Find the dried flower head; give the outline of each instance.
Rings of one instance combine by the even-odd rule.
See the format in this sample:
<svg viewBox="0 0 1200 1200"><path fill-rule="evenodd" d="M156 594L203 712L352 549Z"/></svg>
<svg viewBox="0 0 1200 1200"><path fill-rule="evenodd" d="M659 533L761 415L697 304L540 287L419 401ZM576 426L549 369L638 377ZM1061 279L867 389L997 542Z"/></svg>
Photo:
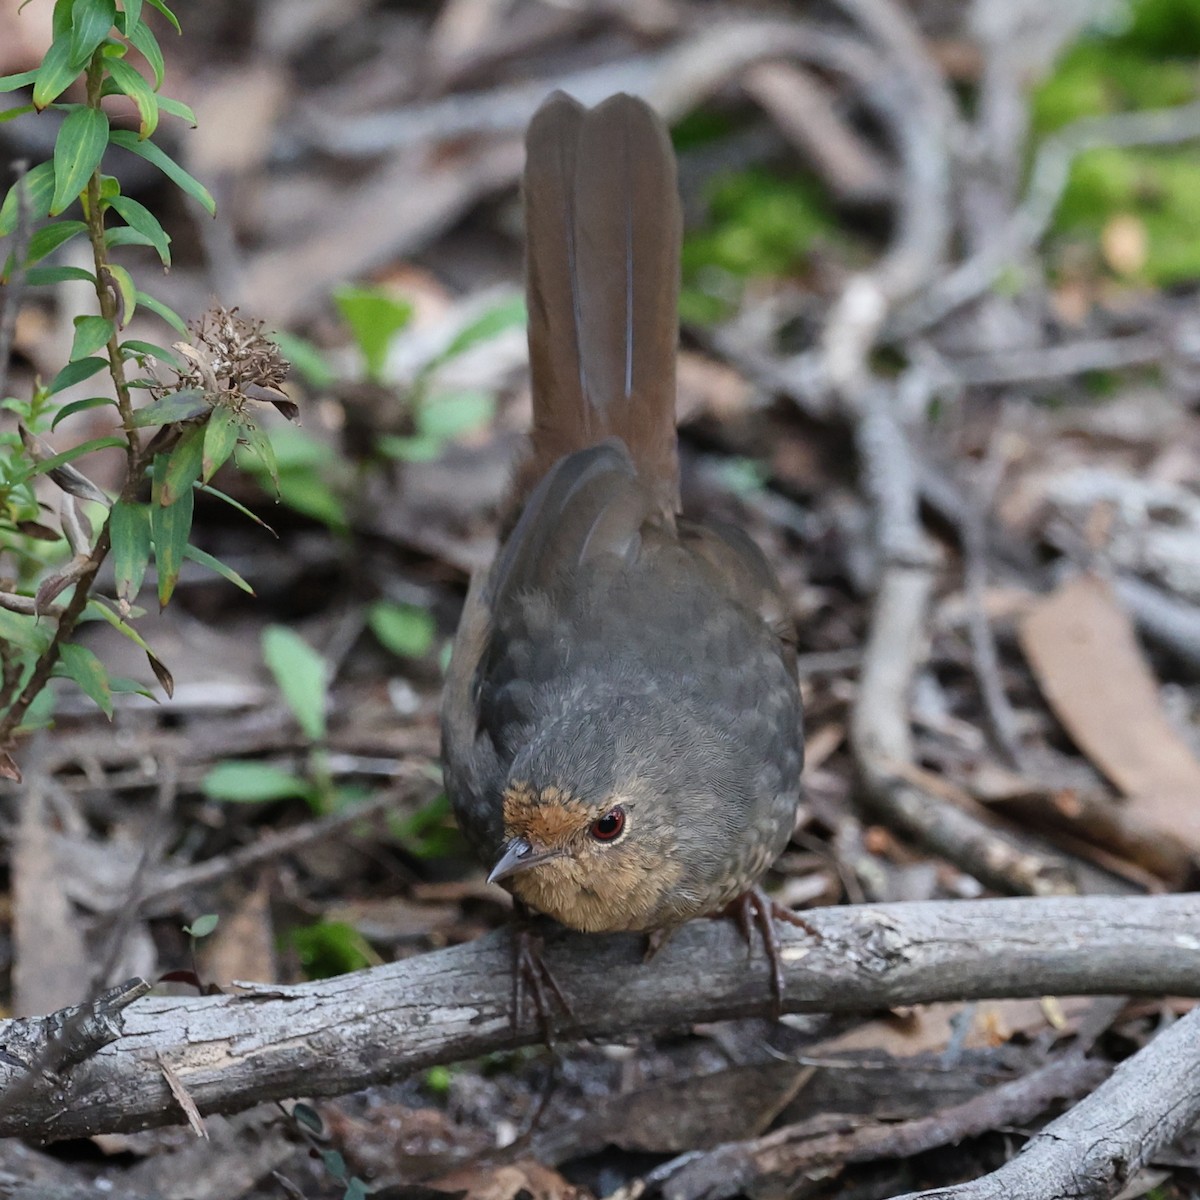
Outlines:
<svg viewBox="0 0 1200 1200"><path fill-rule="evenodd" d="M298 406L280 391L290 369L277 344L263 332L263 321L251 322L238 315L238 309L213 305L198 321L189 323L190 341L175 342L174 347L188 365L175 371L176 379L170 386L162 385L160 394L188 389L200 389L212 405L223 404L241 413L248 403L272 405L291 421L298 417Z"/></svg>

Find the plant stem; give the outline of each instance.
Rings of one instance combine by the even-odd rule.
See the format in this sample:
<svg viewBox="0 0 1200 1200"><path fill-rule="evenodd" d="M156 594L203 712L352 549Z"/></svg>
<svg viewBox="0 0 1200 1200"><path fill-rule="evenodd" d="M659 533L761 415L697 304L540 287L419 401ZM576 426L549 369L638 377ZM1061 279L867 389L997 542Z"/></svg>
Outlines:
<svg viewBox="0 0 1200 1200"><path fill-rule="evenodd" d="M113 330L106 347L110 375L113 383L127 443L127 469L132 473L139 454L140 443L133 423L133 405L125 375L117 325L118 307L114 292L109 285L111 278L105 234L104 214L101 201L101 171L98 165L88 182L86 191L85 218L95 266L95 287L101 315L112 322ZM99 109L104 75L104 61L102 50L98 47L88 67L86 78L88 107Z"/></svg>

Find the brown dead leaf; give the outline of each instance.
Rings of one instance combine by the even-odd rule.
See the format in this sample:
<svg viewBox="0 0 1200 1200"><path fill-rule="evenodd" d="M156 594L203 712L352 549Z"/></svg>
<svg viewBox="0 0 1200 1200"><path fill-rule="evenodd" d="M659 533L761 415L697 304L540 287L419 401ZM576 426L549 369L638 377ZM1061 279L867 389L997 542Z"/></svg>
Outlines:
<svg viewBox="0 0 1200 1200"><path fill-rule="evenodd" d="M588 1191L570 1183L558 1173L531 1160L525 1160L505 1165L481 1165L461 1168L431 1183L433 1189L455 1195L465 1196L466 1200L556 1200L583 1200L591 1195Z"/></svg>
<svg viewBox="0 0 1200 1200"><path fill-rule="evenodd" d="M202 979L225 985L235 980L273 982L279 979L275 950L275 934L269 907L270 893L264 877L254 889L240 898L231 912L225 915L211 936L201 941L198 956Z"/></svg>
<svg viewBox="0 0 1200 1200"><path fill-rule="evenodd" d="M1200 851L1200 763L1169 720L1160 703L1157 682L1146 663L1130 621L1103 579L1083 574L1062 584L1056 591L1038 602L1019 627L1020 643L1046 699L1078 747L1129 800L1129 811L1147 824L1182 839L1193 851Z"/></svg>

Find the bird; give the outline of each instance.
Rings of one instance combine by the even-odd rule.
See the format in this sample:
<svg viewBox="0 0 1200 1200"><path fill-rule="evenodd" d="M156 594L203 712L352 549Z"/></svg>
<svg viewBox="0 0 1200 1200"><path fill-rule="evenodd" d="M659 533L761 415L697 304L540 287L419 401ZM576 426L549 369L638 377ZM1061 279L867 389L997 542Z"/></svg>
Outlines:
<svg viewBox="0 0 1200 1200"><path fill-rule="evenodd" d="M763 930L777 1008L783 985L774 920L804 921L767 900L760 881L791 838L799 796L804 744L793 625L785 596L764 554L744 531L732 524L699 521L681 513L675 388L682 219L675 158L666 124L644 100L619 93L590 108L557 91L538 108L527 130L523 193L532 423L529 452L515 476L513 514L494 561L470 584L447 671L442 708L443 777L467 844L519 904L579 932L644 932L657 947L692 917L730 913Z"/></svg>

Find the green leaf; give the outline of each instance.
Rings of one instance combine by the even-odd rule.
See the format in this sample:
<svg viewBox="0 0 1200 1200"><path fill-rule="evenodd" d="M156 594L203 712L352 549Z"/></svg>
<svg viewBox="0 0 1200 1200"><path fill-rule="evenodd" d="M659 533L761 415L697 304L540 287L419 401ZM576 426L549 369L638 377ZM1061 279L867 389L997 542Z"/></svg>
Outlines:
<svg viewBox="0 0 1200 1200"><path fill-rule="evenodd" d="M142 0L122 0L122 7L124 15L124 29L132 28L141 19L142 4Z"/></svg>
<svg viewBox="0 0 1200 1200"><path fill-rule="evenodd" d="M170 454L160 483L158 504L163 507L169 507L174 504L185 494L191 495L192 486L200 476L205 431L203 425L188 428Z"/></svg>
<svg viewBox="0 0 1200 1200"><path fill-rule="evenodd" d="M137 427L150 427L174 423L191 419L201 415L208 411L210 407L202 390L188 389L178 392L170 393L148 405L135 411L132 424Z"/></svg>
<svg viewBox="0 0 1200 1200"><path fill-rule="evenodd" d="M17 614L0 607L0 639L38 655L45 651L52 637L52 631L45 622L31 615Z"/></svg>
<svg viewBox="0 0 1200 1200"><path fill-rule="evenodd" d="M212 800L240 803L263 803L292 798L309 798L313 790L306 781L282 769L261 762L229 760L216 765L204 779L201 786L205 794Z"/></svg>
<svg viewBox="0 0 1200 1200"><path fill-rule="evenodd" d="M29 266L39 261L78 235L85 232L87 227L81 220L64 220L41 227L30 239L25 265ZM10 268L6 265L5 272L7 276Z"/></svg>
<svg viewBox="0 0 1200 1200"><path fill-rule="evenodd" d="M24 72L0 77L0 93L5 93L20 89L33 83L38 75L38 70L34 69Z"/></svg>
<svg viewBox="0 0 1200 1200"><path fill-rule="evenodd" d="M425 657L432 648L436 632L436 626L432 615L425 609L413 605L379 601L371 606L368 616L368 623L373 633L388 650L399 657L412 658Z"/></svg>
<svg viewBox="0 0 1200 1200"><path fill-rule="evenodd" d="M143 140L153 134L157 126L159 118L159 104L157 96L140 72L124 60L112 59L106 64L113 86L131 100L138 109L140 119L139 138Z"/></svg>
<svg viewBox="0 0 1200 1200"><path fill-rule="evenodd" d="M326 729L325 713L328 667L321 655L290 629L280 625L271 625L264 631L262 642L264 659L301 728L310 739L317 741L323 739Z"/></svg>
<svg viewBox="0 0 1200 1200"><path fill-rule="evenodd" d="M475 346L511 329L525 327L527 316L524 301L518 296L506 300L486 311L460 331L441 354L436 357L431 365L439 365L459 356Z"/></svg>
<svg viewBox="0 0 1200 1200"><path fill-rule="evenodd" d="M218 404L213 409L205 428L202 479L207 483L224 462L228 459L237 443L240 432L240 427L235 413L228 405Z"/></svg>
<svg viewBox="0 0 1200 1200"><path fill-rule="evenodd" d="M260 462L278 491L280 479L278 465L273 447L264 431L254 423L246 421L240 426L240 433Z"/></svg>
<svg viewBox="0 0 1200 1200"><path fill-rule="evenodd" d="M112 690L106 669L94 653L89 649L76 643L66 643L61 646L59 663L65 675L74 680L111 720L113 713Z"/></svg>
<svg viewBox="0 0 1200 1200"><path fill-rule="evenodd" d="M117 447L125 447L126 443L121 437L108 436L90 440L40 461L30 470L30 475L43 474L75 460L102 449Z"/></svg>
<svg viewBox="0 0 1200 1200"><path fill-rule="evenodd" d="M97 396L72 402L62 407L55 415L51 424L52 431L64 420L80 412L107 405L116 406L114 398L103 396Z"/></svg>
<svg viewBox="0 0 1200 1200"><path fill-rule="evenodd" d="M109 263L107 268L109 275L116 286L120 299L121 311L118 315L118 322L123 327L129 323L136 309L136 300L137 290L133 280L127 269L114 263Z"/></svg>
<svg viewBox="0 0 1200 1200"><path fill-rule="evenodd" d="M8 236L16 231L19 213L19 187L24 186L29 226L49 215L51 202L54 192L54 162L43 162L29 170L22 181L10 187L0 208L0 236Z"/></svg>
<svg viewBox="0 0 1200 1200"><path fill-rule="evenodd" d="M219 921L219 914L209 913L196 918L191 925L183 927L183 932L195 939L201 939L211 934L217 928Z"/></svg>
<svg viewBox="0 0 1200 1200"><path fill-rule="evenodd" d="M110 142L136 154L158 168L188 195L197 200L210 215L215 215L215 202L208 190L151 141L140 141L132 131L116 130L109 135Z"/></svg>
<svg viewBox="0 0 1200 1200"><path fill-rule="evenodd" d="M158 102L160 109L187 122L195 129L198 123L196 116L191 107L184 103L175 99L159 95Z"/></svg>
<svg viewBox="0 0 1200 1200"><path fill-rule="evenodd" d="M99 109L79 105L71 110L60 128L56 140L54 154L55 187L49 215L57 216L66 208L86 189L88 181L99 165L108 143L109 125L107 114Z"/></svg>
<svg viewBox="0 0 1200 1200"><path fill-rule="evenodd" d="M257 593L242 576L227 565L213 556L189 543L185 548L184 553L186 558L208 568L253 597Z"/></svg>
<svg viewBox="0 0 1200 1200"><path fill-rule="evenodd" d="M75 333L70 354L70 362L86 359L107 344L114 334L113 322L107 318L96 316L84 316L74 318Z"/></svg>
<svg viewBox="0 0 1200 1200"><path fill-rule="evenodd" d="M173 351L165 347L139 339L129 339L121 343L122 356L126 359L135 358L139 359L149 357L172 366L179 366L179 360Z"/></svg>
<svg viewBox="0 0 1200 1200"><path fill-rule="evenodd" d="M113 197L109 204L120 215L127 225L143 235L156 250L164 266L169 266L171 261L170 248L171 239L152 212L138 201L122 195Z"/></svg>
<svg viewBox="0 0 1200 1200"><path fill-rule="evenodd" d="M53 395L86 379L105 369L109 366L107 359L98 357L90 357L71 362L59 371L48 387L48 394Z"/></svg>
<svg viewBox="0 0 1200 1200"><path fill-rule="evenodd" d="M140 232L125 225L116 225L105 230L105 244L108 249L120 246L152 246L152 240Z"/></svg>
<svg viewBox="0 0 1200 1200"><path fill-rule="evenodd" d="M426 462L436 460L443 450L443 444L440 439L428 436L415 436L383 435L377 443L377 449L386 456L405 462Z"/></svg>
<svg viewBox="0 0 1200 1200"><path fill-rule="evenodd" d="M108 35L114 24L116 17L115 0L74 0L71 18L71 36L70 55L73 62L82 66Z"/></svg>
<svg viewBox="0 0 1200 1200"><path fill-rule="evenodd" d="M135 600L143 581L151 550L151 523L149 505L118 500L111 509L110 530L117 598L130 604Z"/></svg>
<svg viewBox="0 0 1200 1200"><path fill-rule="evenodd" d="M420 434L442 442L486 428L494 418L496 407L495 397L483 391L464 390L450 393L436 393L425 398L416 412L416 424Z"/></svg>
<svg viewBox="0 0 1200 1200"><path fill-rule="evenodd" d="M162 0L146 0L149 4L165 16L174 28L177 33L181 33L179 22L175 15Z"/></svg>
<svg viewBox="0 0 1200 1200"><path fill-rule="evenodd" d="M44 56L35 78L32 99L38 110L43 110L59 96L79 75L82 65L72 60L71 53L71 38L69 34L56 37Z"/></svg>
<svg viewBox="0 0 1200 1200"><path fill-rule="evenodd" d="M158 503L151 504L151 522L158 578L157 590L160 606L165 607L169 601L177 583L190 533L194 507L194 494L190 486L174 504L164 506ZM168 460L166 455L159 455L155 461L155 492L160 491Z"/></svg>
<svg viewBox="0 0 1200 1200"><path fill-rule="evenodd" d="M410 302L396 297L384 290L347 285L337 289L333 295L334 302L349 326L352 334L363 355L368 375L373 379L379 378L386 363L386 355L393 336L410 323L414 310Z"/></svg>
<svg viewBox="0 0 1200 1200"><path fill-rule="evenodd" d="M0 123L3 123L14 120L28 113L37 111L35 105L29 104L0 111Z"/></svg>
<svg viewBox="0 0 1200 1200"><path fill-rule="evenodd" d="M199 490L218 498L261 527L273 536L278 536L274 530L255 513L229 495L210 485L199 484Z"/></svg>
<svg viewBox="0 0 1200 1200"><path fill-rule="evenodd" d="M52 285L70 281L93 283L95 278L92 272L78 267L68 266L39 267L29 270L26 274L26 282L31 286Z"/></svg>
<svg viewBox="0 0 1200 1200"><path fill-rule="evenodd" d="M164 75L164 61L161 49L151 29L142 20L132 24L127 20L125 34L126 38L143 56L151 68L154 76L156 89L162 86Z"/></svg>
<svg viewBox="0 0 1200 1200"><path fill-rule="evenodd" d="M143 291L138 290L136 296L138 304L154 313L172 327L182 337L186 338L188 333L187 327L183 320L169 307Z"/></svg>

